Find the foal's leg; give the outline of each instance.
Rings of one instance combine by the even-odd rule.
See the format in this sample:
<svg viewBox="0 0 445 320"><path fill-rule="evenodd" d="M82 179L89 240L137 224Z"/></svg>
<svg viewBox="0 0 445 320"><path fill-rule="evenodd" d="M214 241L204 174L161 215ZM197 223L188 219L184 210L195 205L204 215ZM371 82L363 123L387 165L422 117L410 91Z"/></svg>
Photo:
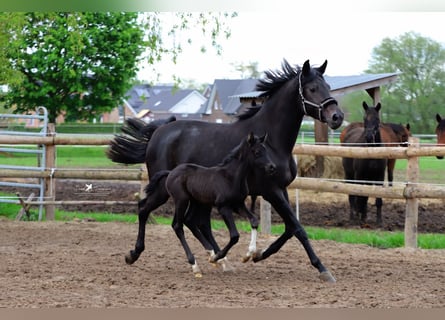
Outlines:
<svg viewBox="0 0 445 320"><path fill-rule="evenodd" d="M219 252L221 250L214 237L211 227L211 215L212 207L203 205L196 202L193 211L189 213L194 222L193 223L198 231L198 232L203 238L201 242L206 249L209 255L209 262L215 263L211 261L211 257L215 255L215 252ZM221 266L224 272L235 270L230 264L226 256L223 258L218 260L217 265ZM210 243L210 250L207 250L207 248L204 244L204 242Z"/></svg>
<svg viewBox="0 0 445 320"><path fill-rule="evenodd" d="M149 194L143 199L139 201L138 206L138 221L139 225L137 238L134 251L133 249L125 256L125 260L127 264L132 264L137 261L140 255L145 249L145 230L148 218L151 212L163 204L168 200L169 196L166 190L164 181L161 181L158 188L153 192Z"/></svg>
<svg viewBox="0 0 445 320"><path fill-rule="evenodd" d="M268 258L271 255L277 252L292 235L295 235L303 246L309 258L311 263L320 273L320 279L329 282L335 282L335 279L322 263L315 253L310 243L307 235L304 229L301 225L289 204L286 200L283 191L277 188L275 191L264 195L266 201L270 202L272 206L282 218L285 225L285 230L283 234L265 250L256 252L253 258L254 263Z"/></svg>
<svg viewBox="0 0 445 320"><path fill-rule="evenodd" d="M213 237L210 230L210 238L209 233L206 229L211 229L210 224L210 215L211 207L203 206L196 202L192 200L189 205L184 221L184 223L190 230L195 237L203 246L207 252L211 255L220 250L218 245Z"/></svg>
<svg viewBox="0 0 445 320"><path fill-rule="evenodd" d="M239 234L236 227L232 212L232 208L228 207L221 207L220 206L219 211L222 216L225 223L229 231L230 237L229 243L221 250L219 251L214 255L210 257L210 262L215 262L225 257L232 246L233 247L239 240Z"/></svg>
<svg viewBox="0 0 445 320"><path fill-rule="evenodd" d="M196 278L197 277L202 277L202 273L190 248L186 240L183 227L184 223L184 218L189 202L188 200L175 200L175 213L174 218L172 222L172 227L174 230L183 247L187 257L189 263L192 267L192 270Z"/></svg>

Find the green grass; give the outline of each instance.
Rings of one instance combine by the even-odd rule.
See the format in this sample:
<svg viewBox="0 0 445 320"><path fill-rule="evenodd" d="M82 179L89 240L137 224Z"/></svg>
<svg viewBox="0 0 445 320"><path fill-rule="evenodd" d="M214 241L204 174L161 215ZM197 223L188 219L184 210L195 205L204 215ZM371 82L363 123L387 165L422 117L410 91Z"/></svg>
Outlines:
<svg viewBox="0 0 445 320"><path fill-rule="evenodd" d="M72 168L76 167L83 168L99 168L122 167L122 165L117 164L108 159L105 154L106 148L105 146L58 146L56 149L56 164L58 168L68 167ZM6 156L4 155L0 155L0 163L4 165L29 166L37 166L37 154L14 153L10 153ZM31 149L35 150L37 148L29 147L19 147L22 149Z"/></svg>
<svg viewBox="0 0 445 320"><path fill-rule="evenodd" d="M362 244L374 247L383 248L396 248L404 246L404 233L400 231L395 232L379 231L374 231L358 229L325 228L313 227L307 226L305 229L310 239L315 240L329 240L342 243L357 244ZM70 221L78 219L82 221L86 219L103 223L110 222L137 223L137 216L134 214L116 214L105 212L86 213L82 212L73 212L56 209L55 217L56 221ZM427 249L445 249L445 234L429 234L418 233L418 244L420 248ZM0 215L9 219L14 219L20 209L20 205L0 203ZM250 224L246 221L237 221L237 229L243 232L250 232ZM212 229L217 230L227 230L223 221L214 219L212 221ZM274 224L271 231L272 235L281 235L284 231L284 224ZM171 225L171 217L154 216L156 223L166 225ZM31 209L31 220L37 220L37 207ZM0 196L8 196L4 192Z"/></svg>

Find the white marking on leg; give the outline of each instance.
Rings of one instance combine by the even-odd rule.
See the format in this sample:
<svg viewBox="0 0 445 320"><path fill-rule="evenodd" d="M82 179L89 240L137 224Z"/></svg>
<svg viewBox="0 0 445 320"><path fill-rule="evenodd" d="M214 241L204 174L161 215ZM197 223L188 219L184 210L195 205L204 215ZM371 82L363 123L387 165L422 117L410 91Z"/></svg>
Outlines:
<svg viewBox="0 0 445 320"><path fill-rule="evenodd" d="M195 264L192 265L192 270L196 278L198 278L202 277L202 274L200 269L196 261L195 260Z"/></svg>
<svg viewBox="0 0 445 320"><path fill-rule="evenodd" d="M250 255L254 252L256 251L257 233L257 229L252 229L251 232L251 240L248 249L248 255Z"/></svg>
<svg viewBox="0 0 445 320"><path fill-rule="evenodd" d="M215 255L215 254L214 250L206 250L206 251L210 258L211 257Z"/></svg>

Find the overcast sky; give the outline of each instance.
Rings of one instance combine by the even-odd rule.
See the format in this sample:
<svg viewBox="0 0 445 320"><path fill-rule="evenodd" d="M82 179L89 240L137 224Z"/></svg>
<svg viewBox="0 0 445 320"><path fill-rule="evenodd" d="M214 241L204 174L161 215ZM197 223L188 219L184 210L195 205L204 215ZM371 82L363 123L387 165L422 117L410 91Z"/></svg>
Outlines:
<svg viewBox="0 0 445 320"><path fill-rule="evenodd" d="M155 66L161 75L160 82L172 83L174 74L185 79L193 79L201 83L211 83L215 79L239 78L240 74L235 71L230 63L239 63L258 62L260 71L279 68L283 58L294 64L302 64L306 59L310 59L311 64L319 65L328 60L327 74L331 76L361 74L367 67L374 47L378 46L385 37L394 38L411 31L432 39L445 46L445 12L341 12L337 11L307 12L299 14L292 10L286 11L272 11L238 12L239 16L231 20L232 36L227 40L221 41L223 48L222 56L217 56L213 49L209 48L206 54L201 54L198 47L186 47L175 66L171 61L165 61ZM148 68L138 74L138 79L151 81L155 80ZM198 31L196 36L192 34L194 39L201 39Z"/></svg>

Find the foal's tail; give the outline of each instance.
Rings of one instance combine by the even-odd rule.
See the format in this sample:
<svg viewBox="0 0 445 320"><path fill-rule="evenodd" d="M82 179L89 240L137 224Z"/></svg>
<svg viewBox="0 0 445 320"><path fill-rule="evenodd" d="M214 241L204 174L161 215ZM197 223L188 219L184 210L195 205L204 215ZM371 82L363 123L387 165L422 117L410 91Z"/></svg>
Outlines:
<svg viewBox="0 0 445 320"><path fill-rule="evenodd" d="M113 140L110 142L109 147L106 152L107 157L114 162L128 164L133 164L142 163L145 161L145 157L147 145L154 131L161 126L165 124L176 120L177 119L173 116L167 119L156 120L148 124L141 120L136 118L131 118L127 119L121 129L123 133L115 136Z"/></svg>
<svg viewBox="0 0 445 320"><path fill-rule="evenodd" d="M151 177L150 178L149 183L145 188L144 190L147 196L154 192L157 187L158 187L162 180L166 178L170 172L169 170L162 170L158 172Z"/></svg>

